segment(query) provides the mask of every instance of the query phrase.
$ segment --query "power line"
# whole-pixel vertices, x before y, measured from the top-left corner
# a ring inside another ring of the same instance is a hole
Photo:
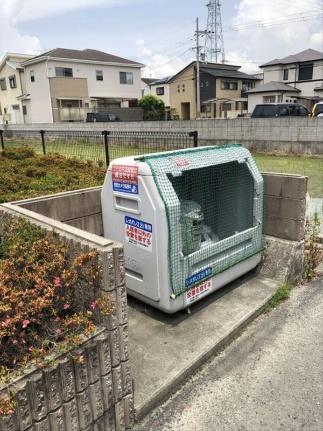
[[[259,28],[267,28],[279,25],[298,22],[307,21],[313,19],[319,18],[323,16],[323,12],[306,15],[300,13],[296,14],[286,15],[285,17],[277,18],[269,20],[257,21],[253,21],[238,25],[233,25],[224,29],[223,32],[236,31],[240,31],[247,30],[254,27]],[[289,16],[294,16],[290,18],[286,18]]]

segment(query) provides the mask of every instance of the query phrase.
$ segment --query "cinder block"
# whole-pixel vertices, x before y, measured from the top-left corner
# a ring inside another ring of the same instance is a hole
[[[116,286],[121,286],[125,284],[125,275],[124,258],[123,247],[119,246],[113,246],[112,250],[114,259],[115,276],[115,280]]]
[[[72,400],[68,402],[63,405],[64,411],[65,420],[66,430],[71,431],[79,431],[79,427],[78,412],[76,400],[74,397]]]
[[[133,394],[129,394],[124,398],[125,414],[125,423],[126,429],[132,429],[132,428],[134,424],[134,415],[135,417],[134,410],[134,399]]]
[[[111,370],[111,366],[110,345],[108,333],[109,332],[106,332],[97,342],[98,349],[99,353],[100,367],[100,375],[102,376],[108,374]]]
[[[66,358],[60,362],[59,367],[60,369],[61,381],[62,397],[65,402],[70,400],[71,399],[75,396],[75,383],[74,368],[73,363],[71,359]]]
[[[121,361],[127,361],[129,358],[129,339],[128,324],[124,325],[119,327],[120,350],[120,357]]]
[[[122,399],[123,395],[122,379],[121,366],[119,366],[117,367],[112,369],[112,373],[113,389],[115,402],[117,402]]]
[[[125,285],[121,286],[116,289],[117,299],[117,305],[118,315],[119,325],[127,324],[128,320],[128,313],[127,294]]]
[[[56,410],[62,403],[61,391],[60,382],[60,376],[58,367],[54,368],[44,369],[44,375],[48,400],[48,407],[49,411]]]
[[[50,428],[49,420],[46,416],[46,418],[40,422],[38,422],[34,423],[32,430],[35,431],[51,431]]]
[[[78,392],[82,392],[89,384],[88,377],[87,360],[85,351],[79,351],[75,352],[74,367],[75,375],[76,391]]]
[[[112,307],[111,313],[107,316],[102,316],[102,323],[105,327],[111,331],[112,330],[117,328],[119,324],[118,317],[117,293],[116,290],[115,290],[108,292],[109,298],[109,300]]]
[[[117,328],[112,331],[109,331],[110,350],[111,354],[111,362],[113,367],[118,366],[121,360],[120,353],[120,339],[119,328]]]
[[[63,407],[60,407],[59,409],[54,412],[51,412],[49,415],[49,420],[51,428],[51,431],[65,431],[66,427],[65,428],[64,415]]]
[[[132,388],[133,390],[132,383],[132,375],[131,371],[130,362],[128,361],[124,362],[121,362],[122,382],[123,390],[123,394],[124,396],[132,393]]]
[[[306,199],[300,200],[296,199],[284,198],[275,196],[265,195],[264,200],[265,214],[271,217],[281,218],[286,219],[301,220],[305,220],[306,214]]]
[[[284,198],[297,199],[302,200],[306,199],[308,177],[304,176],[294,175],[281,174],[269,173],[262,173],[264,180],[264,189],[265,195],[274,196]]]
[[[114,257],[112,253],[112,251],[104,251],[100,253],[100,257],[102,268],[102,283],[101,287],[103,291],[111,291],[115,289],[116,284],[114,264]]]
[[[115,406],[115,427],[116,431],[125,431],[126,427],[125,415],[125,411],[124,400],[120,400]]]
[[[116,428],[115,423],[115,412],[114,407],[111,407],[107,412],[106,411],[104,415],[105,431],[115,431]]]
[[[112,376],[112,372],[101,378],[101,382],[103,394],[104,408],[105,411],[111,409],[114,403],[113,386]]]
[[[0,419],[0,430],[3,431],[20,431],[16,415],[14,414],[15,415],[7,416],[1,416]]]
[[[93,420],[93,416],[91,408],[90,398],[88,388],[81,393],[78,393],[76,397],[77,397],[77,404],[78,408],[79,422],[80,430],[84,430],[85,429],[92,424]]]
[[[87,362],[89,383],[92,384],[98,380],[99,380],[100,376],[100,363],[99,356],[98,347],[96,343],[94,343],[86,347],[86,350]]]
[[[16,411],[19,427],[21,431],[24,431],[29,428],[32,424],[32,412],[27,390],[26,391],[26,386],[24,386],[17,391],[15,399],[16,401]]]
[[[37,374],[32,376],[28,382],[27,387],[28,392],[29,390],[29,395],[31,403],[32,413],[33,420],[39,421],[46,417],[48,411],[44,380],[42,374]]]
[[[90,398],[93,415],[93,420],[96,421],[99,417],[103,415],[104,411],[103,394],[101,386],[101,382],[100,380],[90,385],[89,388]]]
[[[299,220],[285,219],[272,217],[265,215],[265,233],[268,235],[292,241],[302,241],[305,236],[305,221]]]

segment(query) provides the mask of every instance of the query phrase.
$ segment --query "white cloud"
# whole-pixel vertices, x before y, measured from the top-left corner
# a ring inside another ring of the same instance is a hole
[[[323,51],[323,30],[322,32],[318,32],[311,35],[310,42],[312,47]]]
[[[257,64],[276,58],[299,52],[310,47],[319,48],[318,33],[320,29],[321,20],[306,20],[306,16],[321,12],[321,0],[272,0],[268,1],[260,0],[240,0],[236,8],[236,13],[231,22],[231,28],[239,31],[224,32],[224,37],[230,47],[237,46],[232,50],[237,51],[241,47],[243,51],[243,56],[250,58]],[[254,24],[257,20],[258,25]]]
[[[155,52],[151,49],[146,47],[146,44],[144,40],[141,39],[136,41],[136,44],[138,52],[138,56],[141,62],[147,66],[142,71],[144,77],[161,78],[166,77],[174,74],[180,70],[188,64],[188,60],[181,57],[181,53],[174,53],[174,55],[169,55]],[[183,48],[179,48],[174,51],[183,51]]]
[[[0,5],[0,56],[7,52],[11,51],[25,53],[37,53],[40,49],[40,42],[37,37],[20,33],[16,25],[16,18],[23,3],[23,0],[1,0]]]
[[[261,72],[257,64],[248,58],[247,54],[240,52],[235,51],[231,51],[226,53],[226,63],[232,64],[235,65],[240,65],[241,67],[241,71],[245,72],[246,73],[254,73]]]
[[[21,21],[30,20],[36,19],[59,14],[73,10],[78,9],[97,6],[98,5],[112,5],[119,4],[124,2],[124,0],[24,0],[19,11],[17,15],[17,20]],[[14,2],[17,0],[4,0],[10,3],[10,2]]]

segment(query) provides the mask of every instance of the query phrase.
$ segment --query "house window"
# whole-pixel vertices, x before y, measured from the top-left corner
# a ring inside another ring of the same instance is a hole
[[[182,92],[185,92],[185,84],[182,84]]]
[[[272,96],[263,96],[263,103],[275,103],[276,99],[276,96],[274,95]]]
[[[31,82],[35,82],[35,77],[34,72],[32,69],[30,72],[30,78]]]
[[[9,84],[10,88],[15,89],[13,88],[17,88],[16,80],[16,76],[14,75],[10,76],[9,77]]]
[[[23,113],[23,115],[27,115],[27,108],[24,104],[22,107]]]
[[[120,84],[133,84],[133,73],[131,72],[120,72]]]
[[[164,95],[164,87],[157,87],[156,90],[156,95],[160,96]]]
[[[242,84],[242,90],[243,92],[255,88],[255,82],[253,81],[243,81]]]
[[[283,72],[283,80],[288,80],[289,70],[288,69],[284,69]]]
[[[201,107],[201,112],[204,113],[210,113],[211,111],[211,104],[202,104]]]
[[[20,109],[19,105],[12,105],[12,109],[15,110],[20,110]]]
[[[304,64],[300,64],[299,67],[298,76],[298,80],[311,80],[313,76],[313,63],[308,63]]]
[[[224,90],[237,90],[238,88],[238,83],[234,81],[221,81],[221,89]]]
[[[56,67],[55,68],[55,73],[56,77],[73,77],[73,70],[72,68]]]
[[[103,81],[103,71],[101,70],[96,70],[96,80],[99,81]]]
[[[180,93],[180,85],[178,83],[177,88],[177,92]]]
[[[223,111],[230,111],[231,109],[231,103],[223,103],[222,106]]]
[[[5,78],[1,79],[0,80],[0,88],[3,92],[4,91],[7,89],[6,82]]]

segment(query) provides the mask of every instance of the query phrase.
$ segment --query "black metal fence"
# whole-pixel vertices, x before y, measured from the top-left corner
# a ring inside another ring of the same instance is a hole
[[[25,130],[0,130],[0,138],[1,150],[17,147],[26,146],[31,147],[36,153],[45,155],[54,153],[62,155],[66,157],[76,158],[84,161],[89,160],[95,163],[108,165],[111,160],[121,157],[138,155],[156,152],[175,150],[196,147],[198,146],[198,134],[196,131],[192,132],[157,132],[135,131],[81,131]]]

